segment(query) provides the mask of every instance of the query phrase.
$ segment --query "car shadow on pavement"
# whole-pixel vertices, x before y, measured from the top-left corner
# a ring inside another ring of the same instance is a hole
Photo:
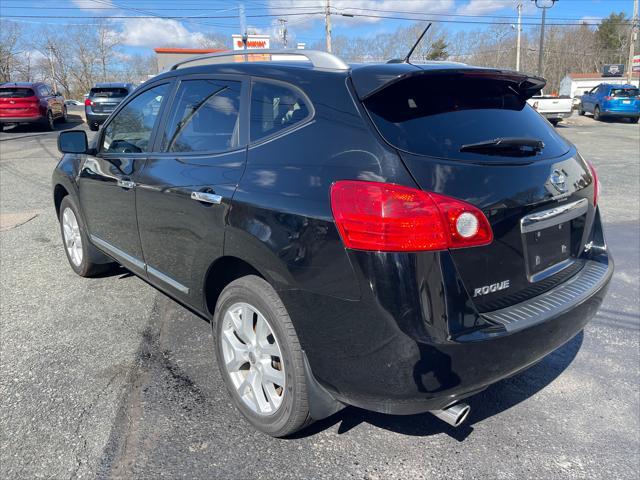
[[[19,125],[7,126],[3,132],[7,134],[25,134],[46,133],[50,133],[39,125],[35,124],[17,124]],[[66,122],[59,121],[55,121],[54,125],[55,127],[54,131],[57,132],[72,129],[84,123],[84,120],[81,115],[69,113],[68,118]]]
[[[338,434],[342,434],[363,423],[367,423],[383,429],[406,435],[427,436],[444,433],[461,442],[474,432],[473,425],[507,410],[531,397],[551,383],[570,365],[580,349],[583,341],[583,332],[581,331],[571,340],[523,372],[495,384],[483,391],[465,400],[472,408],[466,423],[456,428],[452,427],[428,413],[403,416],[377,413],[350,406],[323,420],[315,423],[290,438],[301,438],[314,435],[339,423]]]

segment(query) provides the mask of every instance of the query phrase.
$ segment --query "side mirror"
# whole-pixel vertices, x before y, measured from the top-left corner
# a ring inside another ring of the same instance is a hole
[[[62,153],[71,153],[80,154],[88,152],[88,144],[86,132],[79,130],[72,130],[70,131],[65,131],[60,133],[58,137],[58,150]]]

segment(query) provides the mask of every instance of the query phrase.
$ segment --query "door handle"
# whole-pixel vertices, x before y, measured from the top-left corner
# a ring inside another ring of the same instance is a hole
[[[117,181],[117,185],[122,188],[127,189],[132,189],[136,186],[135,182],[127,180],[119,179]]]
[[[214,204],[220,204],[222,200],[222,196],[212,193],[193,191],[191,194],[191,199],[195,200],[199,202]]]

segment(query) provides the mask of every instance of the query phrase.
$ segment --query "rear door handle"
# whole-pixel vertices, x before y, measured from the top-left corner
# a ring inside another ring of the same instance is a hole
[[[204,192],[195,191],[191,193],[191,199],[195,200],[199,202],[214,204],[220,204],[222,200],[222,196],[217,194]]]
[[[132,189],[136,186],[135,182],[127,180],[119,179],[117,181],[117,185],[122,188],[127,189]]]

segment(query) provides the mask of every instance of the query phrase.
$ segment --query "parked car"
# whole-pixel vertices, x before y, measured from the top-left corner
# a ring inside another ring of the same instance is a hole
[[[542,94],[534,96],[527,101],[531,106],[555,126],[563,119],[570,117],[572,113],[573,103],[571,98],[567,96],[562,96],[546,95]]]
[[[328,53],[302,50],[287,54],[306,56],[310,62],[234,62],[235,57],[218,54],[186,61],[145,83],[115,109],[89,148],[85,131],[67,131],[59,135],[59,148],[64,154],[53,174],[53,198],[69,263],[80,276],[93,276],[115,261],[212,323],[218,364],[234,404],[257,429],[277,437],[289,434],[350,404],[391,415],[430,411],[455,427],[470,413],[463,399],[533,364],[575,336],[598,311],[614,269],[600,219],[596,170],[525,101],[544,86],[543,79],[515,72],[443,62],[348,65]]]
[[[80,100],[69,99],[65,101],[65,105],[70,106],[79,106],[83,105],[83,102],[79,101]]]
[[[113,83],[98,83],[91,89],[85,101],[85,110],[86,120],[91,130],[97,131],[102,123],[103,123],[125,97],[135,89],[134,85],[130,83]]]
[[[5,124],[37,124],[48,130],[54,130],[56,120],[67,121],[67,111],[63,96],[53,90],[52,86],[42,83],[20,82],[0,83],[0,128],[4,129]]]
[[[601,120],[608,117],[620,117],[627,118],[634,123],[638,123],[640,116],[640,92],[637,86],[628,84],[624,85],[603,83],[584,93],[581,99],[581,104],[579,108],[579,114],[592,113],[595,120]]]

